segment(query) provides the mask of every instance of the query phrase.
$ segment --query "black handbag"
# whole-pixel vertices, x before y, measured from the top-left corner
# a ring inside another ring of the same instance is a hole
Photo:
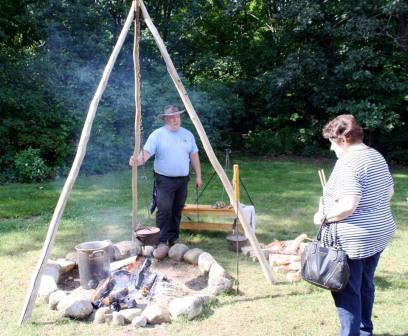
[[[334,230],[334,240],[332,240],[329,247],[322,246],[321,241],[322,230],[325,225],[328,226],[324,220],[319,229],[316,237],[311,243],[306,246],[301,254],[301,277],[308,282],[319,287],[333,291],[339,291],[345,287],[349,279],[350,271],[347,261],[347,256],[345,252],[337,246],[337,239],[336,235],[337,224],[335,223],[329,225],[330,230],[326,230],[329,232],[333,226]]]

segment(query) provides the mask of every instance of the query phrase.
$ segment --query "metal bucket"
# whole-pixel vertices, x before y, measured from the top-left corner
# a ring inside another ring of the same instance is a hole
[[[81,243],[76,246],[78,264],[81,286],[86,289],[96,288],[99,282],[110,275],[110,258],[111,242],[106,240],[104,241],[94,241]]]

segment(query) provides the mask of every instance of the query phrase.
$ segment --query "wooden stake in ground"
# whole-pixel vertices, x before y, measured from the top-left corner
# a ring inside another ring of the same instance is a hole
[[[140,1],[141,10],[147,26],[151,32],[159,48],[168,70],[169,74],[172,79],[188,113],[196,129],[208,157],[213,167],[217,173],[224,187],[237,214],[241,224],[244,228],[245,234],[254,249],[267,280],[271,283],[273,282],[273,277],[271,268],[260,248],[258,241],[252,230],[248,224],[246,217],[244,215],[240,204],[237,205],[234,201],[234,195],[232,186],[225,172],[219,162],[214,152],[203,127],[180,79],[162,39],[159,34],[148,13],[143,1],[141,0]]]
[[[135,7],[134,34],[133,63],[134,62],[135,102],[135,144],[133,153],[133,157],[137,158],[139,154],[141,133],[140,126],[141,128],[141,86],[140,63],[139,55],[140,47],[140,7],[139,0],[133,1]],[[132,231],[131,236],[133,241],[135,239],[134,235],[134,231],[140,226],[137,218],[138,204],[138,188],[137,184],[138,178],[138,169],[137,165],[132,165],[132,196],[133,200],[132,215]]]
[[[234,164],[233,169],[233,184],[235,199],[235,201],[239,202],[240,200],[240,192],[239,173],[239,166],[240,165]]]
[[[85,154],[87,145],[90,135],[92,125],[96,112],[97,107],[107,84],[111,72],[120,50],[122,46],[133,19],[134,13],[134,8],[135,4],[133,3],[124,26],[103,73],[102,77],[95,94],[91,102],[82,132],[77,151],[74,161],[60,196],[48,229],[47,236],[42,249],[41,255],[35,270],[22,312],[21,316],[18,322],[20,325],[28,320],[31,316],[32,311],[37,295],[42,275],[44,271],[55,236],[63,213],[70,193],[77,177]]]

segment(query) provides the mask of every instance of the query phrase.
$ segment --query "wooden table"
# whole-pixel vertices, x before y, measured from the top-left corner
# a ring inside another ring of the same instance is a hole
[[[218,208],[213,207],[213,205],[195,204],[186,204],[182,212],[182,216],[184,216],[180,224],[181,229],[185,229],[197,231],[232,231],[232,226],[233,222],[236,217],[236,213],[232,207]],[[231,223],[204,222],[200,220],[205,216],[226,217],[231,218]],[[187,217],[191,217],[191,220],[183,220]],[[242,228],[240,224],[238,226],[240,231],[242,232]],[[197,224],[197,214],[200,221]]]

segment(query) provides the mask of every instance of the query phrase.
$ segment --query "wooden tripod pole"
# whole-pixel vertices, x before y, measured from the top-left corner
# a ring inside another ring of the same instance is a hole
[[[163,42],[145,7],[143,0],[140,1],[141,10],[147,26],[151,32],[159,48],[168,70],[169,74],[172,79],[188,113],[197,131],[204,148],[211,163],[218,175],[227,193],[240,221],[240,222],[244,229],[246,237],[248,238],[254,250],[262,268],[266,279],[271,283],[273,283],[273,277],[271,268],[259,246],[258,241],[247,221],[246,217],[244,215],[240,204],[234,201],[234,195],[232,186],[225,172],[219,162],[214,152],[204,129],[180,79],[171,59]]]
[[[133,153],[133,157],[137,158],[139,154],[141,133],[140,126],[141,128],[141,86],[140,63],[139,55],[140,47],[140,9],[139,0],[133,1],[135,7],[134,28],[134,42],[133,53],[134,71],[135,93],[135,144]],[[137,217],[138,205],[138,188],[137,184],[138,178],[138,169],[137,165],[132,165],[132,197],[133,201],[132,214],[132,232],[131,236],[133,241],[135,238],[134,232],[139,226]]]
[[[41,278],[47,262],[52,245],[55,239],[56,233],[70,193],[77,177],[85,154],[87,145],[90,135],[92,125],[99,102],[106,87],[111,71],[126,37],[128,31],[133,19],[134,11],[134,3],[132,6],[113,51],[105,68],[101,79],[95,94],[89,108],[82,132],[77,151],[74,161],[60,196],[48,229],[47,236],[42,249],[41,255],[37,264],[20,318],[18,324],[25,323],[31,316],[33,308],[40,284]]]

